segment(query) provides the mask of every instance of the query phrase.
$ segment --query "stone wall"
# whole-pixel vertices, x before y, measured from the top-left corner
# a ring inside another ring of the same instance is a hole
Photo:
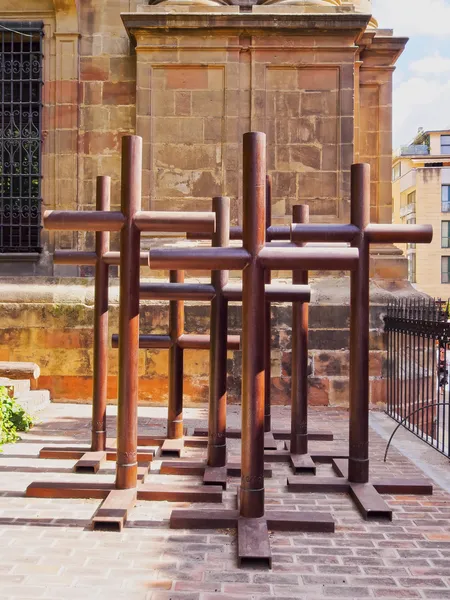
[[[92,398],[93,288],[91,279],[74,279],[49,286],[45,280],[39,285],[30,285],[23,281],[0,281],[3,291],[0,306],[0,360],[34,361],[41,367],[40,387],[50,389],[53,401],[89,402]],[[311,374],[309,378],[310,405],[348,406],[349,331],[348,278],[335,280],[313,280],[313,302],[310,308],[310,352]],[[287,405],[290,397],[291,313],[289,305],[274,305],[272,312],[272,402]],[[385,401],[385,343],[383,329],[383,312],[391,294],[372,285],[372,303],[370,315],[370,385],[372,405],[379,405]],[[142,402],[161,406],[167,402],[168,351],[141,350],[139,354],[140,398]],[[184,397],[187,405],[206,401],[208,397],[209,355],[207,351],[185,351]],[[142,302],[140,333],[167,333],[168,303]],[[204,304],[186,303],[186,333],[209,333],[209,307]],[[241,364],[241,352],[228,352],[228,388],[231,402],[240,402]],[[118,350],[109,349],[109,399],[113,404],[117,399],[117,378]],[[110,290],[110,334],[118,333],[118,292],[117,281],[113,281]],[[241,330],[239,305],[231,304],[229,315],[230,332],[239,334]]]

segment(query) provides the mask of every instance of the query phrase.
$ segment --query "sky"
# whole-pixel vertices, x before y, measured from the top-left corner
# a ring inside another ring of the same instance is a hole
[[[450,0],[372,0],[373,13],[381,28],[394,29],[394,34],[410,38],[405,51],[398,61],[394,75],[393,124],[394,149],[411,142],[419,127],[429,130],[450,127]]]

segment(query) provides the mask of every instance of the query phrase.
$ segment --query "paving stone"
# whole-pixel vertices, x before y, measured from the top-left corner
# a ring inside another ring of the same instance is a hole
[[[42,412],[42,421],[15,446],[7,446],[0,459],[2,466],[9,470],[0,482],[0,512],[0,598],[7,600],[18,598],[96,600],[318,600],[379,598],[385,600],[450,599],[450,535],[448,531],[450,512],[450,494],[437,487],[432,497],[384,496],[395,512],[393,523],[364,521],[348,496],[331,494],[288,494],[284,488],[289,469],[287,465],[274,463],[274,477],[267,481],[269,506],[293,510],[332,510],[336,520],[335,535],[276,532],[271,535],[273,570],[255,566],[237,569],[235,531],[170,531],[167,521],[175,504],[140,501],[130,515],[129,525],[120,533],[89,531],[89,523],[99,501],[34,499],[21,496],[27,485],[39,476],[52,481],[114,481],[114,463],[109,464],[99,475],[85,477],[70,473],[74,462],[37,459],[38,448],[55,442],[70,445],[86,442],[89,436],[90,407],[81,405],[52,405]],[[381,462],[386,441],[371,431],[372,472],[374,476],[417,477],[423,475],[416,465],[392,448],[387,467]],[[318,450],[342,446],[347,440],[348,412],[311,409],[311,426],[335,431],[337,442],[313,442]],[[166,409],[141,407],[140,428],[143,434],[154,433],[165,426]],[[189,430],[206,422],[207,410],[202,406],[184,410]],[[274,426],[287,428],[291,417],[287,408],[274,406]],[[225,504],[232,508],[239,479],[231,477],[229,490],[225,493]],[[239,407],[229,408],[229,426],[239,426]],[[115,429],[116,407],[108,407],[108,428]],[[240,440],[230,440],[230,456],[240,452]],[[318,465],[320,476],[332,476],[330,465]],[[189,457],[203,458],[204,450],[189,449]],[[181,484],[183,477],[168,477],[172,483]],[[156,471],[149,480],[158,481]],[[200,510],[207,510],[209,505],[201,505]]]

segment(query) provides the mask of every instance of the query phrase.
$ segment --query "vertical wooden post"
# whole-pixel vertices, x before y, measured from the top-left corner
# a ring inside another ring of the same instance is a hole
[[[359,232],[351,246],[359,249],[359,261],[356,269],[351,272],[350,379],[350,420],[349,443],[349,481],[357,483],[367,483],[369,479],[369,301],[369,270],[370,266],[369,253],[370,246],[365,229],[370,221],[370,166],[366,164],[354,164],[351,171],[351,223],[359,228]]]
[[[264,515],[264,326],[264,270],[258,259],[258,254],[265,244],[266,143],[265,133],[252,132],[244,134],[243,147],[243,245],[252,257],[243,272],[243,303],[242,310],[243,332],[242,339],[243,357],[242,380],[242,471],[240,495],[240,513],[242,517],[260,517]]]
[[[119,320],[119,370],[117,456],[116,485],[117,489],[126,489],[136,487],[137,483],[137,427],[138,381],[139,325],[140,233],[134,223],[134,216],[141,208],[142,176],[142,138],[135,136],[124,136],[122,140],[121,207],[122,212],[126,220],[121,232],[120,247],[120,297]]]
[[[264,431],[267,433],[271,431],[271,302],[266,300],[264,304],[264,324],[265,334],[264,338],[265,374],[264,393],[265,397],[264,404]],[[271,204],[272,182],[271,178],[268,174],[266,177],[266,213],[265,217],[266,227],[266,232],[271,225]],[[268,269],[264,271],[265,283],[271,284],[271,271]],[[269,241],[267,237],[267,232],[266,235],[266,241]]]
[[[180,337],[184,332],[185,321],[184,306],[184,302],[179,300],[174,300],[169,302],[169,333],[172,343],[169,353],[169,390],[168,413],[168,430],[167,434],[169,439],[181,439],[183,436],[183,349],[179,346],[178,341]],[[170,271],[170,283],[184,283],[184,271],[176,271]]]
[[[209,435],[207,464],[211,467],[222,467],[226,465],[226,420],[227,398],[227,357],[228,303],[222,292],[229,279],[229,272],[225,270],[212,271],[211,281],[217,293],[211,304],[210,353],[209,420],[208,429]],[[226,197],[214,197],[213,202],[213,210],[216,215],[216,230],[212,238],[212,246],[217,247],[228,247],[230,238],[230,199]]]
[[[104,254],[109,251],[110,235],[108,231],[96,231],[96,252],[97,258],[95,270],[94,333],[93,356],[93,393],[91,451],[104,451],[106,447],[106,416],[107,394],[108,356],[108,266],[103,259]],[[110,211],[110,199],[111,179],[107,176],[101,176],[97,178],[96,193],[96,211]]]
[[[306,454],[308,450],[308,325],[308,303],[294,302],[292,306],[292,366],[291,389],[291,454]],[[309,223],[309,205],[294,205],[293,210],[293,223]],[[292,276],[292,283],[308,285],[308,271],[294,270]],[[300,241],[297,246],[305,246]]]

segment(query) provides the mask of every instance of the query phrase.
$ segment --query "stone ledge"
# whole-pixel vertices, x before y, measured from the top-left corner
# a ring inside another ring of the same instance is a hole
[[[292,12],[288,13],[223,13],[172,13],[168,14],[160,13],[140,12],[138,13],[122,13],[121,16],[125,27],[130,37],[134,38],[134,30],[176,30],[193,30],[204,29],[208,30],[231,29],[238,29],[265,30],[273,32],[285,31],[302,32],[320,32],[335,33],[343,31],[357,35],[363,33],[368,26],[371,16],[358,13],[338,13],[308,14]]]

